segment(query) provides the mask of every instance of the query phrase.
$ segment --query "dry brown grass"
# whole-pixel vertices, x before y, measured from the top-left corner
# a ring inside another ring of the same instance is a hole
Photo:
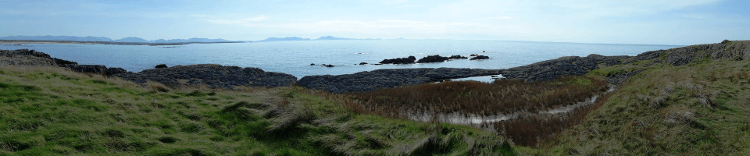
[[[117,85],[117,86],[122,87],[134,87],[139,85],[133,82],[121,79],[120,78],[101,75],[88,73],[80,73],[72,71],[66,68],[61,67],[45,66],[0,66],[0,71],[20,73],[22,75],[30,74],[35,73],[56,73],[67,78],[79,79],[86,78],[92,78],[92,79]]]
[[[486,115],[509,114],[523,112],[518,118],[479,126],[493,129],[502,135],[512,140],[516,145],[531,146],[541,145],[542,141],[559,133],[566,128],[582,122],[585,116],[591,111],[601,106],[603,101],[607,100],[608,96],[600,97],[595,104],[581,107],[569,112],[553,115],[541,115],[535,113],[583,101],[606,90],[607,84],[603,79],[598,77],[579,76],[561,78],[556,80],[537,82],[527,82],[515,80],[502,80],[491,83],[484,83],[472,81],[447,82],[436,84],[427,84],[379,90],[370,92],[345,94],[334,94],[323,92],[316,93],[338,102],[354,112],[379,115],[391,118],[407,119],[407,112],[421,111],[436,114],[445,114],[457,112],[464,114]]]
[[[359,111],[394,118],[406,118],[407,111],[415,111],[447,114],[457,112],[464,114],[489,115],[508,114],[522,111],[527,112],[537,112],[582,101],[606,90],[606,82],[602,79],[587,77],[567,77],[552,81],[528,82],[516,80],[499,80],[489,84],[475,81],[465,81],[447,82],[436,84],[424,84],[420,85],[379,90],[370,92],[356,93],[351,94],[351,100],[347,99],[344,104],[353,109],[363,109]]]
[[[582,123],[590,112],[599,108],[609,99],[612,94],[610,93],[600,98],[593,104],[579,107],[571,111],[554,115],[541,115],[537,114],[525,115],[519,115],[519,118],[493,123],[495,130],[502,135],[512,140],[516,145],[529,146],[533,147],[546,145],[549,138],[553,138],[557,136],[566,129],[572,126]]]

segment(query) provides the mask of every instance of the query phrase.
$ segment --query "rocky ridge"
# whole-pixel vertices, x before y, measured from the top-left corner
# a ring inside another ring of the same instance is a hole
[[[145,85],[147,81],[152,81],[161,83],[170,86],[193,85],[205,84],[213,88],[221,88],[232,89],[236,86],[257,86],[270,87],[289,86],[295,83],[297,78],[289,74],[272,72],[266,72],[261,69],[255,68],[242,68],[235,66],[226,66],[206,64],[170,67],[162,66],[156,66],[160,68],[146,70],[136,73],[129,72],[121,68],[108,68],[103,65],[78,65],[78,63],[61,59],[51,57],[46,53],[25,49],[17,50],[0,50],[0,66],[6,65],[21,66],[52,66],[63,67],[77,72],[86,73],[98,74],[118,77]]]
[[[64,67],[77,72],[87,73],[91,73],[105,75],[111,75],[123,72],[127,72],[121,68],[108,68],[102,65],[78,65],[78,63],[57,58],[53,58],[49,55],[45,53],[33,50],[23,49],[19,49],[17,50],[0,50],[0,66],[6,65],[21,66],[53,66]]]
[[[608,66],[620,64],[622,59],[628,58],[631,56],[604,56],[596,54],[592,54],[586,57],[570,56],[539,62],[533,64],[506,69],[501,72],[503,76],[509,79],[520,79],[528,81],[534,81],[551,80],[561,76],[578,75],[583,75],[592,70],[598,69],[601,66]]]
[[[136,73],[131,72],[115,74],[114,76],[139,83],[145,83],[148,81],[155,81],[170,86],[180,86],[205,84],[213,88],[221,88],[232,89],[236,86],[276,87],[293,85],[298,78],[289,74],[273,72],[267,72],[261,69],[249,67],[243,68],[236,66],[226,66],[211,64],[199,64],[197,65],[177,66],[166,68],[149,69]]]

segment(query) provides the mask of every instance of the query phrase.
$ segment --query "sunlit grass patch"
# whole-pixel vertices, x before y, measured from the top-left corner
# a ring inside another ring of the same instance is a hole
[[[744,130],[748,121],[747,117],[750,107],[747,103],[750,99],[750,92],[745,91],[748,86],[746,61],[700,61],[682,66],[652,66],[634,77],[612,94],[607,103],[589,114],[583,123],[567,130],[547,147],[549,151],[589,155],[614,154],[643,154],[666,155],[680,153],[688,153],[700,155],[713,155],[719,153],[743,153],[750,145],[748,133]]]

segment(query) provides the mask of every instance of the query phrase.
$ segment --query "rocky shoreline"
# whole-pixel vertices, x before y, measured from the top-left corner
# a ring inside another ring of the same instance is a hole
[[[734,41],[725,43],[696,45],[671,49],[645,52],[636,56],[605,56],[594,54],[584,57],[568,56],[507,69],[432,68],[392,69],[381,69],[341,75],[318,75],[306,76],[299,79],[289,74],[264,71],[258,68],[203,64],[150,69],[135,73],[127,71],[121,68],[108,68],[102,65],[79,65],[75,62],[54,58],[45,53],[27,49],[11,50],[0,50],[0,65],[37,66],[54,66],[67,68],[74,71],[86,73],[92,73],[113,76],[138,83],[144,84],[148,81],[158,82],[170,86],[197,85],[203,84],[215,88],[235,89],[236,86],[276,87],[298,85],[307,88],[339,93],[372,91],[373,90],[426,83],[450,79],[503,74],[506,79],[518,79],[528,81],[539,81],[550,80],[563,76],[584,75],[590,71],[603,67],[624,64],[637,61],[650,60],[654,62],[665,62],[674,66],[678,66],[704,59],[739,60],[750,59],[750,41]],[[623,83],[630,77],[641,71],[629,71],[631,72],[609,75],[609,82],[615,84]],[[417,58],[409,57],[385,61],[391,63],[400,63],[415,62]],[[433,57],[440,60],[445,58]],[[716,52],[706,53],[710,50]],[[452,59],[463,59],[457,57]]]

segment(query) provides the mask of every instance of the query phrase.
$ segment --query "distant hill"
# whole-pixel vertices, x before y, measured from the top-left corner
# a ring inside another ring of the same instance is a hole
[[[312,40],[308,38],[294,37],[286,37],[282,38],[274,37],[269,37],[269,38],[259,41],[260,42],[280,41],[309,41]]]
[[[282,37],[284,38],[276,37],[270,37],[264,40],[258,41],[261,42],[280,41],[302,41],[321,40],[379,40],[379,38],[377,39],[368,38],[364,39],[349,38],[345,38],[329,36],[323,36],[316,39],[303,38],[299,37]]]
[[[109,38],[103,37],[93,37],[89,36],[87,37],[65,36],[51,36],[49,35],[45,36],[16,36],[0,37],[0,40],[16,40],[39,41],[68,41],[91,42],[117,42],[140,43],[184,43],[199,42],[203,43],[222,42],[234,42],[222,39],[195,38],[185,39],[173,39],[169,40],[161,39],[149,41],[142,38],[136,37],[128,37],[116,40],[113,40]]]
[[[114,41],[117,42],[131,42],[140,43],[149,42],[146,40],[141,38],[135,37],[127,37],[122,39],[116,40]]]
[[[52,36],[49,35],[45,36],[16,36],[0,37],[0,40],[27,40],[48,41],[105,41],[109,42],[113,41],[112,39],[104,37],[95,37],[89,36],[85,37],[67,36]]]
[[[330,36],[322,36],[324,37],[320,37],[317,39],[315,40],[353,40],[350,38],[342,38]]]

